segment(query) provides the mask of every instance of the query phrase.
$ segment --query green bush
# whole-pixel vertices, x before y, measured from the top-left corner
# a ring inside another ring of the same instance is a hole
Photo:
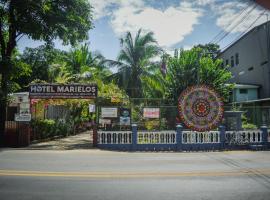
[[[42,120],[38,119],[40,120],[33,120],[31,124],[33,130],[35,134],[35,138],[38,139],[42,139],[51,138],[55,136],[65,136],[69,135],[72,131],[72,128],[70,124],[65,122],[62,120],[56,120],[48,119]]]
[[[257,126],[253,124],[247,123],[243,124],[242,123],[242,128],[245,129],[257,129]]]
[[[248,121],[248,120],[245,114],[242,114],[241,118],[242,122],[242,128],[245,129],[257,129],[258,127],[256,125],[249,122]]]

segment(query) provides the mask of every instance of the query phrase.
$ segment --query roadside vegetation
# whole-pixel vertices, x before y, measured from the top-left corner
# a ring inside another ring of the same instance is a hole
[[[195,46],[190,50],[176,49],[174,55],[169,55],[156,42],[154,33],[145,31],[141,29],[135,34],[128,32],[120,39],[121,48],[116,60],[108,60],[98,52],[93,52],[90,45],[85,43],[89,30],[93,27],[92,8],[88,0],[50,1],[45,2],[40,0],[32,1],[21,0],[19,1],[6,1],[0,5],[1,22],[0,27],[0,48],[1,52],[0,59],[0,110],[1,120],[0,132],[2,137],[5,126],[6,107],[8,103],[8,93],[28,90],[29,83],[59,83],[63,84],[72,83],[97,83],[99,91],[99,97],[103,97],[103,103],[110,102],[111,98],[116,98],[115,104],[133,104],[128,98],[155,99],[165,99],[175,105],[179,95],[186,87],[199,83],[211,85],[218,91],[226,102],[233,85],[226,84],[231,77],[230,73],[227,68],[222,66],[222,60],[216,58],[220,48],[213,44],[199,45]],[[62,121],[41,119],[37,118],[33,122],[38,128],[41,133],[39,137],[45,138],[57,135],[73,134],[75,129],[79,129],[81,122],[92,120],[95,116],[84,118],[83,111],[88,106],[77,100],[68,102],[64,105],[73,111],[72,118]],[[22,37],[28,37],[35,40],[43,40],[45,44],[36,48],[27,48],[22,52],[18,51],[16,41]],[[54,48],[53,41],[58,38],[65,44],[70,44],[72,47],[68,52]],[[43,101],[40,106],[46,106],[49,102]],[[59,102],[50,101],[49,104],[59,104]],[[113,66],[118,71],[112,71]],[[144,105],[142,104],[136,107],[138,108]],[[154,123],[149,122],[149,126]]]

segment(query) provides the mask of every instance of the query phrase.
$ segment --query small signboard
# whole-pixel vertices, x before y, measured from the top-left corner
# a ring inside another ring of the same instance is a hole
[[[120,125],[123,126],[129,126],[131,121],[131,109],[129,108],[120,108]]]
[[[143,111],[143,117],[146,118],[159,118],[160,113],[160,109],[158,108],[144,108]]]
[[[26,103],[20,103],[19,105],[20,109],[18,110],[20,110],[20,114],[30,114],[30,103],[28,102]]]
[[[89,104],[89,113],[95,113],[95,105],[91,104]]]
[[[117,108],[112,108],[114,107],[108,108],[102,107],[101,110],[101,118],[117,118]]]
[[[129,126],[130,124],[130,117],[120,117],[120,125],[123,126]]]
[[[30,98],[40,99],[44,99],[71,98],[84,98],[82,99],[96,98],[97,96],[97,85],[93,84],[43,84],[30,84],[29,93]]]
[[[21,114],[17,113],[16,115],[15,113],[15,121],[22,122],[27,122],[31,121],[31,114]]]
[[[99,124],[103,125],[102,126],[106,125],[110,125],[111,124],[111,120],[109,119],[99,119]]]

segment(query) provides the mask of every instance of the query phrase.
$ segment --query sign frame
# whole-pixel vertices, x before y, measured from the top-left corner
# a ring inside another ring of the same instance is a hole
[[[98,89],[96,84],[80,84],[76,83],[68,84],[44,83],[46,84],[37,83],[39,84],[30,84],[29,87],[29,98],[34,99],[61,99],[65,98],[74,99],[93,99],[97,97],[98,93]]]
[[[156,119],[160,118],[160,108],[152,107],[154,108],[150,107],[147,107],[143,108],[143,117],[145,118]]]

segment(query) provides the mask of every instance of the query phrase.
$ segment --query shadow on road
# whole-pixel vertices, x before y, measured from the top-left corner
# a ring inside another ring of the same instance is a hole
[[[93,148],[92,132],[88,131],[77,135],[70,136],[65,138],[56,139],[51,141],[38,143],[32,144],[28,147],[22,149],[37,150],[67,150],[86,149],[93,149],[94,147]]]

